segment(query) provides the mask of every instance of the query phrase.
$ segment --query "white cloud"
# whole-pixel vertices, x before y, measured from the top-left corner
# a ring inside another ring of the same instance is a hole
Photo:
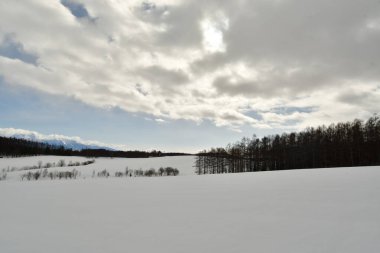
[[[51,134],[47,135],[43,134],[33,131],[21,129],[9,128],[0,128],[0,136],[7,137],[18,138],[33,141],[41,142],[45,142],[50,144],[65,145],[69,148],[74,148],[83,145],[90,147],[99,148],[110,148],[118,150],[127,150],[127,147],[124,145],[112,144],[108,144],[96,141],[84,140],[79,137],[75,136],[66,136],[58,134]]]
[[[166,0],[154,2],[128,1],[68,1],[81,5],[81,14],[73,15],[72,11],[57,1],[28,0],[0,2],[0,44],[9,43],[9,37],[25,56],[33,56],[33,65],[19,57],[10,57],[8,52],[0,53],[0,75],[10,84],[28,86],[47,93],[74,97],[88,104],[99,107],[118,107],[129,112],[144,112],[156,119],[184,119],[199,122],[206,119],[213,121],[216,125],[237,130],[243,125],[266,128],[270,127],[283,128],[351,119],[355,117],[364,117],[378,111],[380,68],[378,47],[380,39],[379,25],[380,7],[378,3],[370,0],[359,1],[349,0],[324,1],[298,0],[269,1],[265,0],[212,1]],[[291,113],[284,113],[274,110],[279,107],[300,109]],[[254,117],[248,112],[253,112],[261,117]],[[314,108],[311,112],[301,108]]]
[[[223,35],[224,31],[228,30],[229,24],[229,20],[222,14],[220,14],[212,18],[208,17],[201,21],[201,28],[203,37],[202,44],[203,42],[203,47],[207,52],[214,53],[220,52],[222,53],[226,51],[226,45],[223,39]]]

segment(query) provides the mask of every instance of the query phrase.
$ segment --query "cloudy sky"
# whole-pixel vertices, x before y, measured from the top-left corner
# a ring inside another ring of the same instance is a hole
[[[106,143],[125,144],[130,148],[195,151],[212,146],[222,146],[243,136],[271,134],[301,129],[305,127],[359,118],[364,119],[380,111],[380,0],[207,0],[162,0],[158,1],[90,0],[25,0],[11,1],[0,1],[0,126],[26,129],[48,134],[54,133],[77,136]]]

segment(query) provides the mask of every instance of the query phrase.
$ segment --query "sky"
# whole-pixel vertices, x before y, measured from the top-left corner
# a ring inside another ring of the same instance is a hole
[[[164,0],[158,1],[78,0],[19,0],[21,1],[0,1],[0,128],[15,128],[31,130],[46,134],[59,134],[108,143],[125,145],[125,149],[134,149],[194,152],[213,146],[224,146],[245,136],[272,134],[300,130],[306,127],[369,117],[380,110],[380,0],[234,0]]]

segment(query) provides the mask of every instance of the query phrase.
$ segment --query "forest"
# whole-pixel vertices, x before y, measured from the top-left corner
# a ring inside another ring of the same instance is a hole
[[[196,174],[208,174],[231,173],[282,170],[336,167],[369,166],[376,165],[380,165],[380,120],[378,116],[374,115],[364,122],[357,119],[351,122],[333,124],[326,126],[311,127],[299,132],[284,133],[280,135],[274,135],[257,138],[254,134],[252,138],[245,138],[233,144],[229,144],[225,147],[213,148],[198,153],[195,162]]]
[[[97,157],[111,157],[134,158],[139,158],[158,157],[165,156],[188,155],[184,153],[166,153],[159,151],[154,150],[149,152],[143,151],[117,151],[102,149],[85,149],[77,151],[77,150],[66,149],[62,146],[58,146],[50,145],[45,143],[30,141],[22,139],[11,138],[5,137],[0,137],[0,157],[6,156],[13,157],[25,156],[40,155],[74,156]]]

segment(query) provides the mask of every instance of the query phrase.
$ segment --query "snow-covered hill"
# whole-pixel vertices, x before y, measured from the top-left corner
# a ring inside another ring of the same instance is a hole
[[[82,177],[90,177],[95,170],[96,173],[105,169],[113,175],[118,171],[125,171],[126,168],[133,170],[141,169],[146,170],[153,168],[157,170],[161,167],[173,167],[179,169],[180,173],[179,176],[195,175],[194,164],[194,156],[169,156],[165,157],[139,158],[106,158],[102,157],[98,158],[92,158],[95,162],[92,164],[85,166],[61,167],[63,168],[54,167],[49,169],[49,171],[58,171],[56,170],[66,171],[74,169],[74,168],[80,171]],[[72,156],[33,156],[31,157],[9,158],[0,158],[0,173],[4,168],[5,171],[14,169],[15,167],[16,171],[7,174],[8,180],[20,180],[20,174],[26,173],[23,171],[17,171],[17,169],[21,169],[27,167],[37,166],[40,161],[43,166],[47,163],[57,163],[62,159],[67,166],[71,162],[83,162],[89,160],[90,158]]]
[[[352,168],[337,168],[195,176],[142,178],[91,178],[71,180],[56,180],[26,181],[14,180],[0,181],[0,252],[15,253],[37,252],[42,253],[53,252],[112,253],[135,252],[178,253],[209,252],[228,253],[234,252],[297,253],[380,253],[380,167],[356,167]],[[104,168],[125,165],[128,160],[103,159],[90,166]],[[3,166],[10,160],[3,160]]]
[[[79,137],[71,137],[62,135],[54,134],[46,135],[33,131],[25,130],[21,129],[7,128],[0,128],[0,136],[6,137],[10,137],[32,141],[46,143],[52,145],[58,146],[62,146],[68,149],[76,150],[89,149],[100,149],[115,150],[107,145],[96,141],[89,141],[83,140]]]

